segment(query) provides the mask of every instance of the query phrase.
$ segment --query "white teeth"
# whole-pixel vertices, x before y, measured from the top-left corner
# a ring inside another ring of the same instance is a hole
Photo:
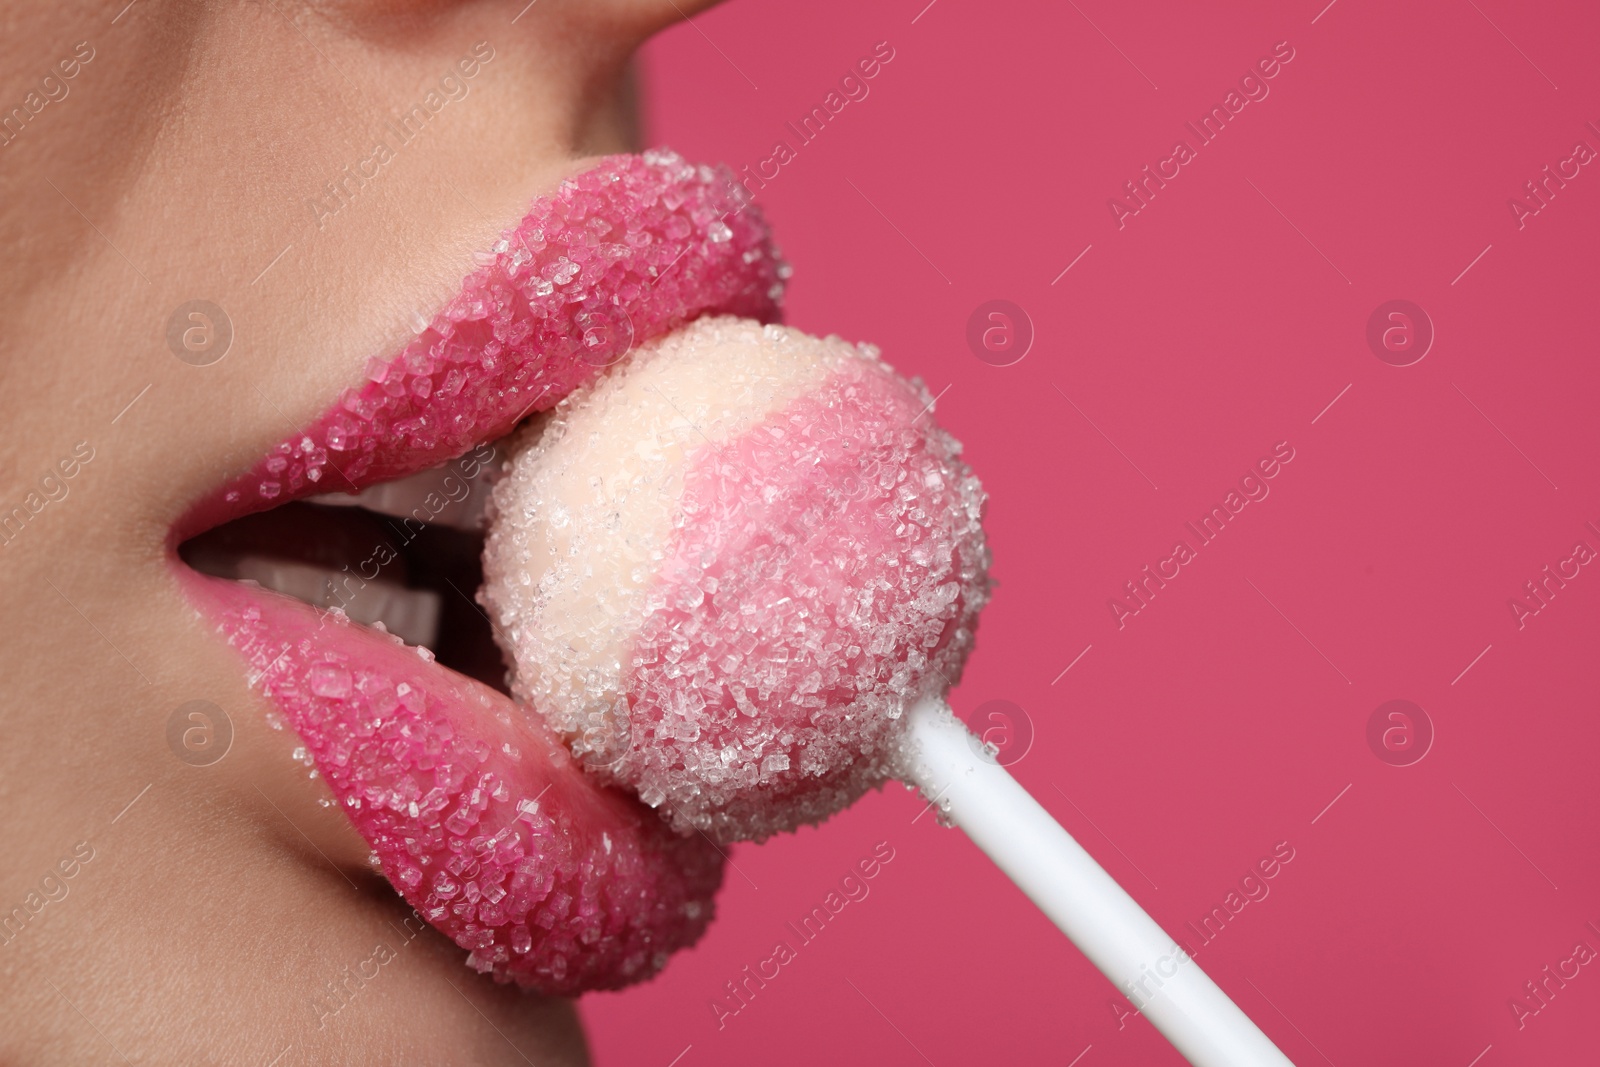
[[[233,578],[255,581],[262,586],[322,608],[342,608],[351,620],[368,625],[381,623],[386,630],[414,646],[432,646],[438,638],[441,597],[436,591],[408,589],[385,581],[365,581],[357,575],[301,563],[245,555],[232,563]]]
[[[490,489],[501,473],[495,444],[485,444],[449,464],[393,481],[369,487],[358,494],[334,493],[309,497],[307,502],[337,506],[359,506],[371,511],[399,518],[412,518],[421,523],[443,525],[464,530],[482,529]]]

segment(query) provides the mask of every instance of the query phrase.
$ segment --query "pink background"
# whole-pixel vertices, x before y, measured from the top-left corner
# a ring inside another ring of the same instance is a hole
[[[740,0],[665,34],[646,55],[651,137],[697,158],[755,165],[880,40],[896,57],[759,195],[796,269],[789,320],[805,330],[879,342],[893,364],[926,380],[988,489],[997,590],[955,705],[962,714],[996,698],[1025,708],[1036,740],[1012,771],[1170,932],[1182,936],[1281,841],[1295,856],[1196,958],[1297,1064],[1488,1066],[1590,1064],[1600,1027],[1600,965],[1587,965],[1519,1028],[1508,1002],[1582,941],[1600,951],[1600,798],[1596,798],[1599,566],[1586,566],[1520,630],[1507,602],[1581,540],[1600,550],[1597,457],[1594,242],[1600,235],[1600,166],[1586,166],[1520,231],[1507,201],[1581,140],[1600,150],[1600,20],[1584,5],[1350,0],[1225,5],[1011,4]],[[713,930],[648,986],[582,1001],[599,1064],[1180,1064],[1147,1022],[1114,1014],[1114,990],[959,833],[939,828],[912,794],[892,786],[819,829],[735,851]],[[1120,630],[1108,603],[1281,440],[1296,451],[1269,488]],[[1283,40],[1296,52],[1269,88],[1119,230],[1106,203],[1231,89]],[[968,315],[995,297],[1023,306],[1038,335],[1026,359],[1003,369],[978,360],[965,342]],[[1366,345],[1368,315],[1395,297],[1425,308],[1438,336],[1420,363],[1391,367]],[[1432,750],[1413,766],[1386,765],[1365,739],[1372,710],[1397,697],[1418,703],[1437,731]],[[883,840],[895,857],[810,945],[788,930]],[[711,1002],[782,938],[798,955],[720,1030]]]

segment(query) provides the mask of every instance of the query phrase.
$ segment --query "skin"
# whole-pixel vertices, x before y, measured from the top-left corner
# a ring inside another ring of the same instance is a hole
[[[372,358],[398,350],[415,313],[431,314],[528,202],[592,156],[635,148],[627,60],[642,39],[710,0],[438,0],[272,0],[204,4],[175,0],[99,4],[11,0],[0,15],[0,110],[7,113],[83,40],[95,55],[0,155],[0,267],[7,301],[0,327],[0,502],[8,512],[84,440],[94,456],[0,553],[0,915],[23,904],[81,841],[94,852],[0,951],[0,1063],[584,1063],[587,1055],[572,1005],[500,988],[465,969],[461,952],[428,929],[410,937],[407,906],[367,867],[367,849],[293,754],[295,736],[269,728],[267,705],[248,687],[238,659],[179,596],[164,549],[169,527],[191,501],[320,413]],[[368,154],[384,120],[414,104],[482,40],[495,55],[414,141],[319,226],[307,202]],[[188,299],[212,300],[231,320],[235,340],[222,361],[199,368],[176,359],[165,342],[169,316]],[[199,768],[177,759],[166,737],[175,708],[194,699],[224,708],[235,736],[222,760]],[[394,956],[336,1012],[327,986],[364,971],[381,941]]]

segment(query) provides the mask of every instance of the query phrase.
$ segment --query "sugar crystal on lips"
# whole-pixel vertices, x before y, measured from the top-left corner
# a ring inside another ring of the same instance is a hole
[[[710,310],[774,320],[789,271],[773,246],[765,224],[724,170],[690,164],[671,151],[608,157],[591,169],[563,181],[555,194],[537,199],[524,220],[487,253],[454,299],[429,321],[417,321],[418,333],[396,357],[369,360],[363,384],[345,390],[334,409],[274,451],[224,491],[227,504],[268,506],[281,499],[384,481],[436,465],[510,429],[527,412],[547,408],[623,354],[633,342],[658,335]],[[499,421],[485,432],[480,414],[495,410]]]

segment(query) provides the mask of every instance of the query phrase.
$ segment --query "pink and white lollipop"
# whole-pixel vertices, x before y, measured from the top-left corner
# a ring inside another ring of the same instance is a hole
[[[519,448],[493,498],[496,515],[485,551],[485,599],[512,664],[514,696],[541,712],[594,770],[631,787],[682,831],[701,830],[720,840],[757,839],[825,818],[897,774],[904,713],[920,695],[941,695],[959,675],[987,589],[981,487],[960,456],[960,446],[929,417],[931,397],[894,374],[871,348],[732,318],[704,319],[637,352],[630,361],[569,400]]]
[[[1290,1063],[1190,958],[980,745],[942,702],[973,643],[973,624],[988,595],[981,490],[953,439],[934,424],[926,391],[895,376],[873,349],[737,319],[701,320],[643,347],[631,360],[566,398],[547,421],[522,437],[493,498],[483,597],[511,665],[513,695],[542,714],[593,772],[631,789],[682,832],[751,840],[827,817],[891,777],[914,784],[985,851],[1185,1055],[1199,1067],[1286,1067]]]

